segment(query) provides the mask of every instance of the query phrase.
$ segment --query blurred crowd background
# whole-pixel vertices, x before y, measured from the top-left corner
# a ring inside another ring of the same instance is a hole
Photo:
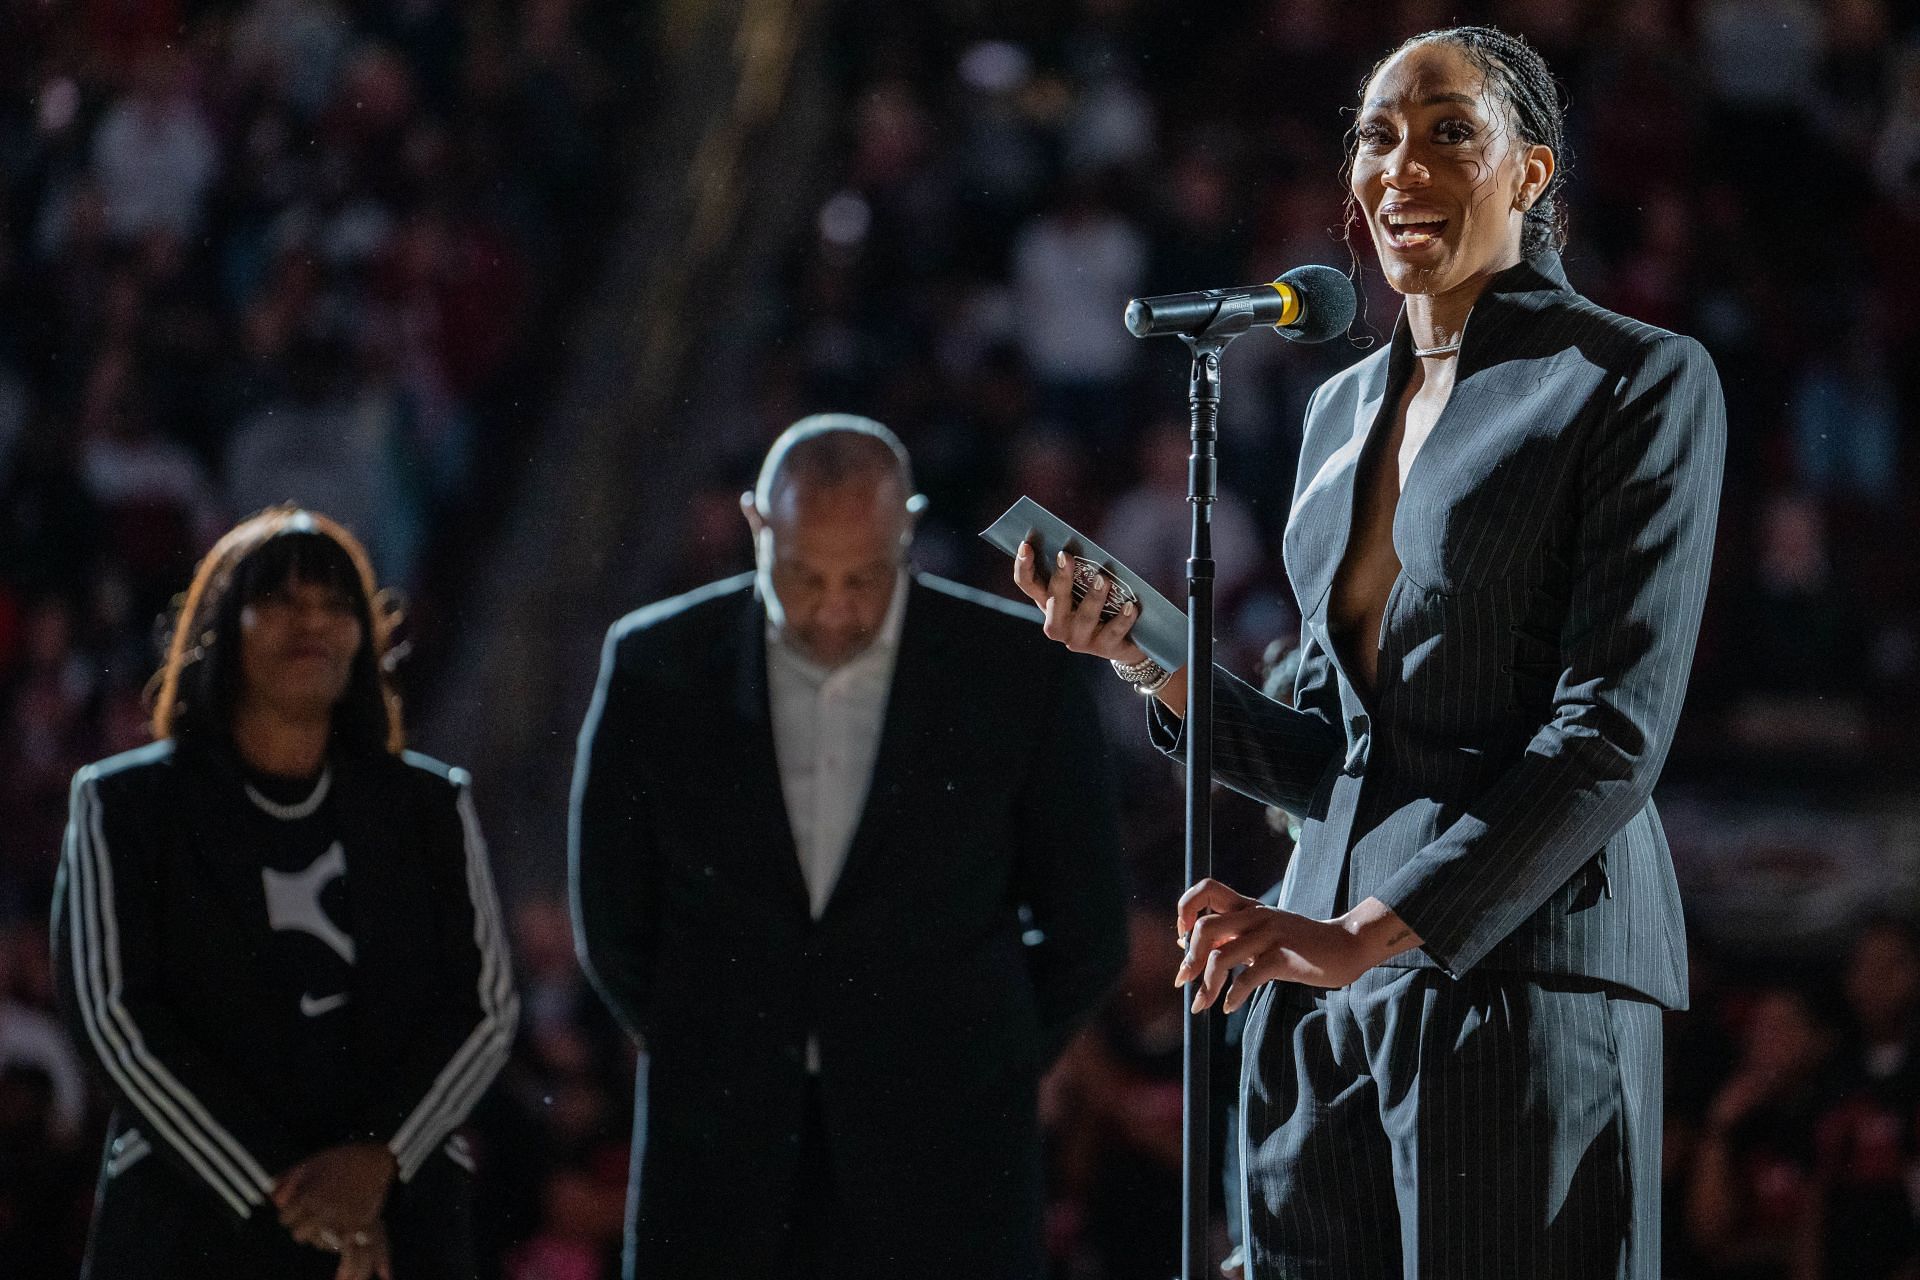
[[[1007,565],[974,536],[1021,493],[1042,501],[1179,599],[1186,544],[1185,351],[1126,337],[1118,319],[1130,295],[1253,282],[1308,261],[1356,270],[1364,302],[1355,340],[1302,349],[1254,334],[1228,354],[1216,542],[1225,661],[1249,672],[1298,624],[1278,555],[1307,394],[1388,335],[1397,311],[1342,203],[1343,138],[1362,76],[1403,36],[1481,18],[1525,33],[1560,75],[1570,104],[1570,277],[1602,305],[1699,337],[1720,365],[1732,429],[1720,543],[1688,716],[1660,793],[1692,919],[1695,1007],[1669,1020],[1665,1231],[1671,1280],[1920,1276],[1920,579],[1912,488],[1920,358],[1920,5],[1879,0],[1512,0],[1498,4],[1249,0],[1201,7],[1136,0],[843,0],[791,7],[797,13],[831,113],[802,179],[749,197],[795,211],[732,347],[727,413],[675,419],[701,442],[691,484],[632,474],[627,501],[673,509],[675,533],[603,597],[570,602],[593,629],[634,605],[749,565],[736,499],[774,433],[818,408],[869,412],[902,433],[932,504],[916,554],[922,566],[1008,594]],[[601,340],[588,300],[636,194],[685,179],[647,171],[633,141],[676,108],[652,71],[678,6],[585,0],[0,0],[0,1001],[0,1276],[71,1276],[84,1236],[104,1101],[51,1014],[45,919],[72,770],[141,741],[157,626],[199,552],[235,517],[293,497],[353,526],[405,602],[415,718],[457,680],[462,630],[511,512],[531,504],[565,520],[566,494],[528,492],[533,457],[577,346]],[[1177,1268],[1181,1026],[1164,929],[1180,873],[1178,775],[1146,748],[1136,700],[1115,685],[1107,699],[1137,903],[1134,958],[1121,989],[1047,1082],[1053,1161],[1049,1243],[1062,1279],[1163,1278]],[[616,1274],[634,1054],[580,981],[551,851],[495,830],[526,1000],[519,1051],[474,1121],[489,1266],[514,1280],[594,1280]],[[1280,878],[1288,842],[1255,805],[1223,796],[1215,861],[1221,877],[1252,893]]]

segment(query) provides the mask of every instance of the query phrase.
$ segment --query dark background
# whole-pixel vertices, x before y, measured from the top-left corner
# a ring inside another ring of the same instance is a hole
[[[1347,238],[1338,173],[1349,112],[1368,67],[1409,33],[1483,19],[1523,32],[1549,58],[1570,103],[1571,279],[1599,303],[1704,341],[1724,378],[1732,437],[1712,593],[1685,723],[1659,793],[1693,921],[1696,1007],[1669,1024],[1669,1277],[1920,1275],[1920,1064],[1905,1047],[1920,995],[1920,807],[1915,791],[1920,635],[1912,442],[1920,359],[1920,28],[1913,5],[1850,0],[1443,3],[771,0],[394,0],[5,0],[0,48],[0,1242],[0,1275],[71,1276],[84,1236],[103,1101],[48,1018],[45,917],[72,770],[141,741],[158,621],[217,532],[265,502],[293,497],[351,523],[407,606],[405,685],[420,747],[474,768],[514,926],[528,1015],[516,1058],[476,1118],[490,1258],[518,1280],[608,1276],[624,1192],[631,1055],[577,979],[560,891],[559,807],[600,630],[623,610],[749,564],[737,498],[774,433],[818,408],[872,413],[906,439],[933,505],[916,554],[922,566],[1009,592],[1005,562],[973,536],[1022,492],[1086,530],[1177,598],[1185,546],[1185,354],[1125,337],[1118,316],[1129,295],[1255,281],[1310,260],[1358,270],[1364,301],[1355,339],[1306,350],[1255,334],[1229,354],[1217,538],[1226,660],[1245,672],[1298,622],[1277,555],[1307,393],[1390,331],[1398,302]],[[1166,1276],[1176,1265],[1179,1022],[1163,935],[1179,869],[1177,777],[1145,748],[1134,699],[1109,690],[1141,939],[1125,986],[1048,1082],[1059,1276]],[[1278,878],[1287,847],[1253,805],[1222,798],[1217,867],[1249,893]]]

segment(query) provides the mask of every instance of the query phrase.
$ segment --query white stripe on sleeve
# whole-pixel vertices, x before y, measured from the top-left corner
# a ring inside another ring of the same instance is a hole
[[[400,1180],[407,1181],[470,1111],[507,1057],[518,1018],[518,1001],[512,987],[510,963],[483,840],[464,771],[452,772],[464,837],[467,885],[474,915],[474,942],[482,958],[477,987],[483,1018],[435,1079],[434,1084],[388,1143],[395,1156]]]
[[[72,890],[69,897],[69,927],[75,988],[85,1027],[103,1066],[150,1124],[237,1214],[245,1218],[272,1190],[272,1180],[252,1156],[148,1048],[124,1001],[111,862],[105,841],[95,771],[89,767],[75,777],[66,847]]]

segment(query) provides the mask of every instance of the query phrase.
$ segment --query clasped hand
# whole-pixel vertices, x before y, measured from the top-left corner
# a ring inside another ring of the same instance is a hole
[[[1245,1003],[1262,983],[1277,980],[1324,988],[1344,987],[1390,957],[1420,943],[1418,938],[1385,906],[1371,897],[1335,920],[1319,920],[1269,906],[1208,878],[1191,887],[1179,901],[1176,931],[1187,953],[1174,978],[1176,987],[1200,980],[1191,1005],[1194,1013],[1211,1006],[1225,992],[1224,1010],[1231,1013]]]
[[[342,1255],[335,1280],[366,1280],[375,1275],[392,1280],[386,1235],[380,1215],[395,1172],[394,1158],[385,1146],[375,1143],[353,1143],[327,1148],[295,1166],[277,1181],[272,1197],[282,1223],[298,1242]]]

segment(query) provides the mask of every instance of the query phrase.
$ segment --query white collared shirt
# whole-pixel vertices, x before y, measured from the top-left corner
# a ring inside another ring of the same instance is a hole
[[[904,617],[909,577],[902,569],[880,631],[872,645],[850,661],[831,669],[818,666],[791,647],[770,619],[765,634],[773,735],[786,808],[814,919],[821,917],[840,876],[866,802],[876,758]]]

